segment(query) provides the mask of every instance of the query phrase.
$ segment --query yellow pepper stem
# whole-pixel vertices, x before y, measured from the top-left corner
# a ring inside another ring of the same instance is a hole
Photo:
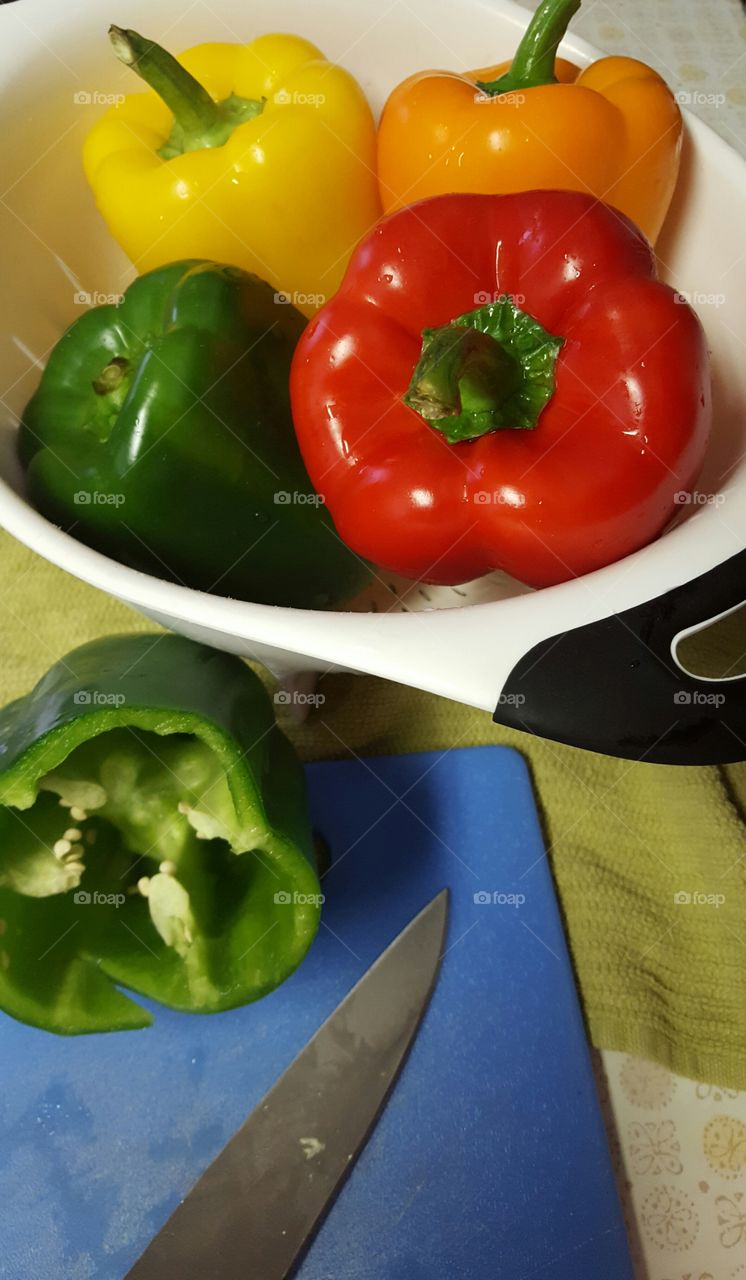
[[[161,98],[173,113],[174,123],[171,134],[158,153],[165,160],[189,151],[222,146],[227,142],[236,127],[260,114],[264,106],[264,100],[243,98],[233,94],[217,103],[203,87],[168,51],[134,31],[111,25],[109,35],[116,57],[139,75]]]
[[[570,21],[579,8],[582,0],[543,0],[535,12],[519,45],[509,70],[493,82],[477,82],[481,91],[491,95],[501,94],[557,82],[554,70],[558,47],[565,34]]]

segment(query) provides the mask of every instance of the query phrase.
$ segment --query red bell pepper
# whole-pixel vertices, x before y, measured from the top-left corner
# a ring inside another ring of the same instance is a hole
[[[533,587],[549,585],[598,568],[640,548],[661,532],[696,479],[707,444],[711,414],[709,366],[705,337],[695,314],[676,291],[656,280],[652,249],[629,219],[585,194],[545,191],[505,195],[447,195],[422,201],[385,219],[358,245],[339,291],[309,324],[296,349],[291,378],[293,413],[300,445],[312,482],[325,499],[340,535],[358,554],[408,578],[452,585],[500,568]]]

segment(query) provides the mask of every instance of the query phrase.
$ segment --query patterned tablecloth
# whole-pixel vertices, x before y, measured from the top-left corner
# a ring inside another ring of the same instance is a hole
[[[661,1067],[615,1052],[599,1054],[599,1073],[613,1123],[611,1129],[635,1258],[641,1280],[746,1280],[746,1094],[673,1076]],[[742,154],[746,156],[746,14],[737,0],[614,0],[590,0],[573,24],[577,32],[606,52],[631,54],[655,66],[675,89],[682,105],[701,117]]]
[[[598,1055],[600,1089],[606,1104],[613,1150],[639,1280],[746,1280],[746,1093],[676,1077],[654,1063],[607,1050]]]

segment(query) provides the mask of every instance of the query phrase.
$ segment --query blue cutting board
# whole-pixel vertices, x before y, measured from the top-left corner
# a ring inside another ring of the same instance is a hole
[[[325,880],[324,924],[306,962],[286,985],[258,1005],[206,1018],[156,1010],[155,1027],[142,1031],[64,1040],[2,1018],[0,1069],[0,1276],[13,1280],[120,1280],[201,1173],[326,1016],[404,925],[446,884],[452,890],[448,946],[433,1000],[395,1091],[299,1272],[301,1280],[629,1280],[632,1272],[576,994],[527,772],[521,756],[507,748],[490,747],[308,766],[314,822],[331,846],[335,862]]]

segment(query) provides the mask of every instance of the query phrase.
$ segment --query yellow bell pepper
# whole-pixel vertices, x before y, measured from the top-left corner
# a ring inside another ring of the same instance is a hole
[[[246,45],[211,43],[190,48],[177,59],[136,33],[111,27],[110,34],[116,55],[146,81],[152,91],[131,95],[105,112],[86,137],[83,154],[85,171],[103,218],[140,273],[178,259],[201,258],[240,266],[266,279],[308,316],[338,287],[351,250],[381,214],[375,174],[375,129],[369,106],[358,84],[345,70],[326,61],[316,46],[294,35],[265,35]]]

